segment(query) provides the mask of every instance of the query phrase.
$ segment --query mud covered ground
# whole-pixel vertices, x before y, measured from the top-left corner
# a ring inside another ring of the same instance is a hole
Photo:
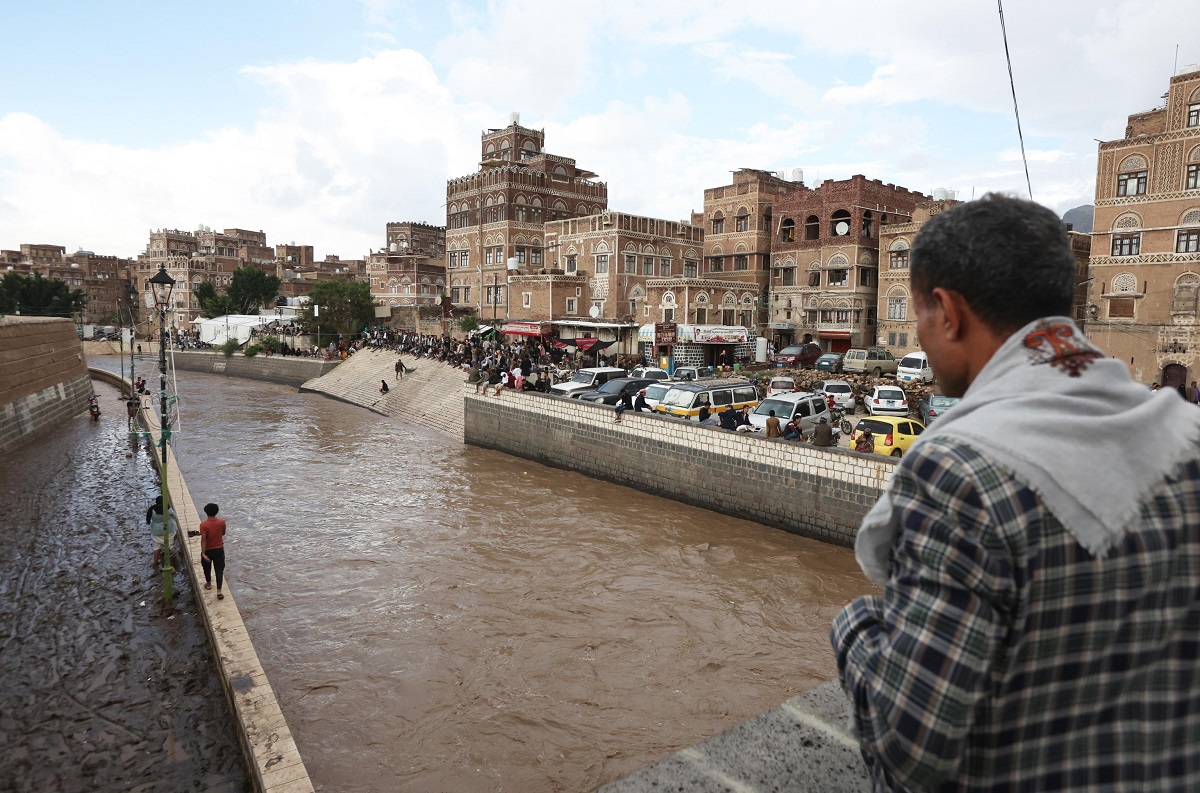
[[[232,720],[218,682],[186,576],[175,573],[176,613],[160,615],[161,575],[151,566],[151,541],[144,523],[144,513],[157,490],[148,448],[129,442],[124,409],[113,387],[95,382],[104,413],[98,422],[83,413],[12,453],[0,463],[0,510],[7,522],[8,536],[0,546],[0,791],[249,791]]]

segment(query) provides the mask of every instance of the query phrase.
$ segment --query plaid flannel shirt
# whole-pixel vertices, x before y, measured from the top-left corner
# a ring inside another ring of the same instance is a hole
[[[878,790],[1001,791],[1072,790],[1139,791],[1200,791],[1200,459],[1181,465],[1141,506],[1139,522],[1101,559],[1084,550],[1032,492],[969,445],[934,438],[914,448],[898,467],[892,488],[903,528],[893,551],[885,595],[857,598],[836,617],[831,638],[864,756]]]

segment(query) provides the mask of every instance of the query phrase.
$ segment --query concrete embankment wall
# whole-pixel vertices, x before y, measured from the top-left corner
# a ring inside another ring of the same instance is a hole
[[[468,393],[465,398],[465,440],[468,444],[494,449],[556,467],[565,468],[652,493],[840,545],[852,545],[858,525],[894,471],[895,459],[840,450],[819,450],[800,444],[771,440],[655,415],[626,413],[621,424],[613,424],[614,411],[596,405],[506,390],[501,397],[483,397]]]
[[[268,356],[261,354],[249,358],[239,352],[227,358],[222,352],[193,350],[177,350],[172,353],[175,367],[180,370],[221,374],[299,387],[311,379],[321,377],[337,367],[339,362],[316,359],[274,355]]]
[[[0,322],[0,452],[15,448],[45,430],[84,410],[92,390],[75,325],[67,319],[31,317],[1,317]]]
[[[225,599],[217,600],[215,590],[203,590],[199,537],[188,537],[186,532],[198,530],[201,519],[172,450],[168,446],[167,465],[167,482],[170,500],[178,519],[180,535],[176,543],[183,557],[183,572],[189,577],[192,589],[197,595],[197,609],[206,631],[218,674],[236,725],[248,775],[259,793],[311,793],[314,789],[276,698],[252,644],[236,602],[230,580],[225,581]],[[141,420],[158,443],[158,416],[151,407],[153,397],[143,397]],[[93,367],[89,375],[113,384],[129,394],[132,385],[117,374]],[[161,458],[156,450],[154,461],[162,474]]]

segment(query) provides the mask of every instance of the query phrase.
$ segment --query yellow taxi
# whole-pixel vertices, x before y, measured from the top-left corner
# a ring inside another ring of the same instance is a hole
[[[924,430],[925,426],[920,421],[906,417],[888,416],[872,416],[858,420],[849,436],[851,450],[855,450],[855,444],[864,429],[869,428],[874,437],[874,453],[888,455],[901,458]]]

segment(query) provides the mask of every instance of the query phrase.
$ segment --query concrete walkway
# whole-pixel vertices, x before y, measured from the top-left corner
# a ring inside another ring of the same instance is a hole
[[[394,368],[398,355],[391,351],[361,350],[348,358],[330,373],[304,383],[300,390],[319,393],[366,408],[383,415],[399,417],[416,424],[439,430],[461,441],[463,437],[463,401],[466,373],[447,364],[427,359],[418,360],[407,354],[400,356],[411,371],[397,380]],[[388,382],[390,392],[384,395],[380,394],[380,380]]]

